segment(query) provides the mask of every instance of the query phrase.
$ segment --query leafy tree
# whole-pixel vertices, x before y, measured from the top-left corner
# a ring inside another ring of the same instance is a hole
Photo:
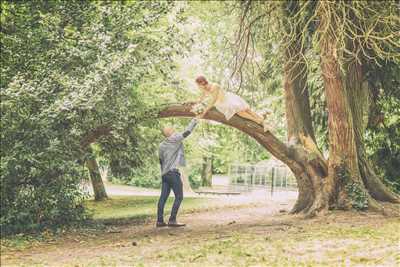
[[[369,92],[374,91],[364,82],[368,74],[368,69],[380,60],[398,61],[398,45],[394,41],[393,32],[396,32],[397,17],[393,15],[397,5],[392,1],[387,1],[384,6],[378,6],[377,2],[350,2],[340,1],[336,3],[328,1],[312,2],[285,1],[279,4],[271,3],[263,5],[263,13],[278,11],[282,20],[277,17],[279,29],[283,30],[282,52],[285,60],[284,73],[286,114],[289,144],[294,148],[304,149],[309,153],[307,162],[303,162],[307,175],[296,173],[296,167],[291,167],[298,179],[299,189],[299,197],[293,211],[297,212],[302,211],[311,214],[332,207],[340,208],[359,207],[375,209],[382,209],[375,200],[398,202],[399,198],[388,190],[376,175],[366,155],[364,140],[369,103],[367,99]],[[306,51],[313,49],[320,59],[320,70],[326,103],[326,109],[329,115],[327,119],[329,159],[325,160],[317,145],[311,118],[309,95],[307,84],[307,62]],[[248,1],[244,3],[245,15],[254,13],[254,5]]]
[[[2,192],[1,223],[5,231],[19,231],[41,227],[52,224],[61,224],[84,219],[88,216],[82,206],[83,195],[80,186],[83,165],[90,154],[88,150],[91,143],[98,142],[104,154],[118,164],[120,170],[127,158],[140,159],[136,146],[140,138],[135,134],[139,118],[143,117],[144,105],[139,96],[139,83],[153,75],[170,76],[173,65],[169,58],[181,51],[186,38],[178,38],[180,31],[173,22],[170,26],[167,20],[179,19],[181,6],[166,2],[130,2],[31,1],[27,2],[2,2],[1,46],[2,50],[1,87],[1,140],[2,144],[1,159],[1,188]]]

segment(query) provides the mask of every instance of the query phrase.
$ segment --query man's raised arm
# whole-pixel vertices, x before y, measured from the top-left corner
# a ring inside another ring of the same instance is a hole
[[[189,124],[186,128],[182,133],[178,133],[176,136],[176,141],[181,141],[185,138],[190,135],[197,124],[198,123],[198,119],[197,118],[193,118]]]

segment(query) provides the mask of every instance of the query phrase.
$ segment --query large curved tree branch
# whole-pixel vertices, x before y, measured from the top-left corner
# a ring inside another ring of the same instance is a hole
[[[212,108],[203,118],[206,119],[216,121],[235,128],[247,134],[252,137],[261,145],[265,148],[274,156],[290,167],[294,173],[299,173],[303,172],[305,166],[310,158],[304,149],[298,147],[292,147],[287,145],[281,141],[270,132],[268,131],[265,133],[262,126],[254,122],[236,115],[233,116],[230,120],[226,120],[223,114],[219,112],[216,108]],[[175,117],[193,117],[196,115],[191,111],[192,103],[187,103],[183,104],[172,104],[161,109],[158,115],[160,118]],[[316,160],[316,164],[320,165],[320,169],[323,174],[327,173],[326,162],[322,160]]]

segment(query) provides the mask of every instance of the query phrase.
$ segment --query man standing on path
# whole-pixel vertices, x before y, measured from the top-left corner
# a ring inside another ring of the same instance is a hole
[[[159,151],[159,156],[161,168],[162,182],[161,194],[158,202],[157,219],[156,227],[165,227],[163,226],[178,227],[185,226],[185,224],[177,223],[176,218],[180,205],[183,199],[183,187],[180,173],[178,168],[186,165],[182,140],[183,141],[191,133],[196,125],[198,120],[194,117],[183,133],[175,133],[174,129],[170,127],[166,127],[162,129],[163,135],[167,138],[160,144]],[[172,188],[175,198],[168,223],[169,224],[165,224],[163,216],[165,204]]]

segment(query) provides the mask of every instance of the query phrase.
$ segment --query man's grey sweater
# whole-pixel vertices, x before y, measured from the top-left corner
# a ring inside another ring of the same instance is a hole
[[[182,141],[191,133],[197,124],[197,118],[193,118],[187,128],[181,133],[175,133],[167,138],[160,144],[159,149],[159,156],[161,168],[161,173],[162,175],[166,174],[169,170],[175,169],[181,166],[185,166],[186,165],[184,153],[183,145]]]

